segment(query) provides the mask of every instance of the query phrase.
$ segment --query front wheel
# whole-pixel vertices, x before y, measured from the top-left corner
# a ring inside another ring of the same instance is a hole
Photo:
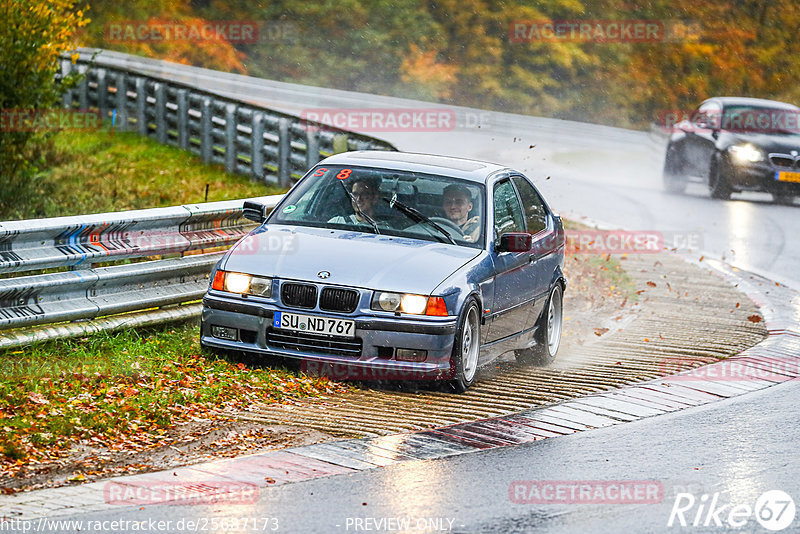
[[[712,198],[726,200],[730,199],[732,192],[724,163],[721,157],[716,153],[711,161],[709,172],[709,190]]]
[[[795,195],[785,194],[773,193],[773,201],[777,204],[781,205],[790,206],[794,204]]]
[[[450,382],[451,387],[457,392],[464,392],[474,383],[478,362],[480,347],[480,311],[475,299],[470,299],[465,306],[460,317],[454,340],[453,350],[451,360],[451,366],[455,369],[454,377]]]
[[[556,356],[560,343],[562,331],[562,315],[563,291],[560,284],[556,283],[551,290],[546,306],[537,322],[537,329],[535,335],[536,344],[531,347],[514,351],[518,362],[526,364],[545,365],[552,363]]]

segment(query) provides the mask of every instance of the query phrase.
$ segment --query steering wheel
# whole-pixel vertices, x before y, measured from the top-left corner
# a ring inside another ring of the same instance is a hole
[[[451,233],[452,236],[463,240],[464,236],[463,230],[455,223],[450,220],[446,218],[440,217],[430,217],[429,220],[435,223],[440,226],[444,229]]]

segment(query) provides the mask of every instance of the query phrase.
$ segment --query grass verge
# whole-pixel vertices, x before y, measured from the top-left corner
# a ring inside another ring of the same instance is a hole
[[[95,131],[61,131],[39,147],[38,162],[40,169],[31,178],[33,186],[25,195],[19,195],[9,213],[0,213],[0,219],[4,220],[60,216],[162,207],[204,202],[208,185],[208,201],[228,200],[282,193],[281,189],[251,180],[247,177],[227,173],[222,166],[204,164],[200,158],[189,152],[161,144],[154,140],[132,132],[112,132],[106,128]]]
[[[178,424],[196,419],[232,420],[237,412],[258,403],[271,403],[344,391],[345,387],[324,377],[310,377],[282,369],[253,367],[202,353],[198,344],[199,326],[195,322],[140,331],[125,331],[115,334],[99,334],[76,340],[55,341],[0,353],[0,477],[12,475],[24,466],[53,463],[69,455],[71,449],[85,445],[105,447],[109,450],[144,450],[170,444],[167,432]]]

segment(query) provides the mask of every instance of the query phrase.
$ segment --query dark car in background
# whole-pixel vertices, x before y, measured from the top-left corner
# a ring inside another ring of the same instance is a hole
[[[562,223],[527,178],[517,171],[492,163],[437,156],[379,151],[346,153],[329,157],[310,170],[268,215],[265,206],[247,201],[244,215],[262,224],[228,251],[211,274],[211,285],[203,301],[201,344],[206,348],[302,360],[305,371],[333,371],[336,378],[447,381],[459,392],[472,385],[478,367],[511,350],[520,361],[547,364],[555,357],[561,337],[565,242]],[[467,224],[458,225],[449,214],[457,204],[466,212]],[[292,245],[277,249],[270,244],[282,241]]]
[[[792,204],[795,196],[800,194],[800,108],[790,104],[769,100],[738,97],[715,97],[704,101],[687,119],[678,123],[671,134],[666,152],[663,173],[664,189],[674,193],[683,192],[689,182],[706,183],[713,199],[728,199],[733,192],[760,191],[771,193],[776,203]]]

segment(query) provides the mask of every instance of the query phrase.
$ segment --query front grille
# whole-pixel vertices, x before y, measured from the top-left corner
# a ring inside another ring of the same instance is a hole
[[[317,294],[317,288],[312,285],[292,283],[284,283],[281,288],[281,300],[286,306],[302,308],[314,308],[316,304]]]
[[[773,164],[780,167],[792,168],[795,162],[794,158],[788,155],[774,155],[769,157]]]
[[[333,288],[324,288],[321,293],[320,301],[319,305],[321,309],[327,311],[344,312],[348,313],[354,311],[358,304],[359,298],[359,294],[356,290]]]
[[[269,328],[266,332],[266,340],[268,347],[276,349],[294,350],[299,351],[341,356],[360,357],[363,343],[360,338],[344,339],[326,335],[316,335],[303,332]]]

